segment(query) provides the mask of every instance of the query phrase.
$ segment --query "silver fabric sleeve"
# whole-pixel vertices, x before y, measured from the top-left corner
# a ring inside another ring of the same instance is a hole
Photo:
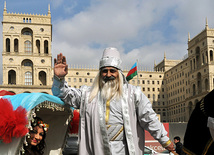
[[[143,128],[149,132],[154,138],[154,139],[158,140],[160,144],[165,144],[169,139],[167,135],[167,132],[157,116],[157,115],[152,108],[152,105],[148,99],[141,91],[140,87],[136,87],[135,93],[136,103],[136,110],[139,122],[142,128]]]
[[[64,79],[60,80],[54,77],[54,79],[52,87],[52,91],[53,95],[58,97],[62,99],[65,103],[66,104],[68,104],[73,107],[78,109],[80,107],[81,97],[81,93],[82,95],[81,89],[78,89],[69,87],[67,83]]]

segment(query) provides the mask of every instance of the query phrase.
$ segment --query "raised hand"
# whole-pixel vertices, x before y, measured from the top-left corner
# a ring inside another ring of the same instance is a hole
[[[62,78],[63,78],[67,75],[68,71],[68,66],[66,62],[66,57],[62,55],[64,54],[61,53],[57,55],[57,60],[55,57],[54,62],[54,73],[57,77]]]

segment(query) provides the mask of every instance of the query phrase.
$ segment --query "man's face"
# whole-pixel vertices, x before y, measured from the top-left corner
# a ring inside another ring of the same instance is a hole
[[[119,75],[118,71],[119,70],[113,67],[105,67],[101,69],[101,74],[102,78],[105,82],[116,79]]]

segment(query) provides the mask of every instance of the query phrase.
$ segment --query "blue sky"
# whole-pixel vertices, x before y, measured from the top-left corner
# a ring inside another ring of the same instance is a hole
[[[188,31],[191,39],[205,28],[205,21],[207,16],[209,28],[213,28],[214,22],[214,0],[173,0],[99,0],[16,0],[7,0],[7,12],[43,14],[47,14],[48,6],[50,3],[53,28],[52,52],[53,58],[61,51],[67,58],[68,64],[98,65],[99,59],[101,58],[103,50],[107,47],[112,46],[119,49],[123,63],[123,68],[130,68],[138,58],[139,67],[152,69],[154,65],[154,60],[157,64],[163,59],[165,51],[167,59],[182,59],[188,53],[187,50]],[[3,14],[4,1],[0,0],[0,10]],[[0,49],[2,52],[2,35],[0,42]],[[2,26],[0,26],[0,33],[2,34]],[[2,14],[0,18],[2,22]]]

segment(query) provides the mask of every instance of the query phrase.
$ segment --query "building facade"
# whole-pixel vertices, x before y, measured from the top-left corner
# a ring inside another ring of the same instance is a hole
[[[4,7],[2,26],[3,24],[3,33],[2,31],[3,39],[2,64],[3,69],[3,83],[2,87],[6,89],[16,93],[31,92],[38,92],[51,93],[50,89],[52,82],[52,56],[51,51],[52,33],[52,29],[50,7],[49,7],[47,15],[41,15],[8,13],[6,7],[6,1]]]
[[[213,58],[214,42],[214,29],[209,28],[207,22],[204,30],[192,39],[188,38],[188,56],[182,60],[167,60],[165,53],[163,59],[159,64],[155,65],[153,71],[146,71],[138,68],[138,76],[136,76],[128,83],[141,87],[144,94],[148,97],[152,104],[155,112],[160,115],[161,122],[187,122],[196,103],[209,92],[214,88],[214,62]],[[2,22],[3,28],[3,47],[2,56],[3,78],[3,83],[0,87],[2,89],[16,93],[33,92],[42,92],[51,94],[51,89],[53,72],[51,48],[52,38],[52,30],[50,6],[49,5],[47,15],[18,14],[14,13],[8,13],[6,7],[6,3],[5,3]],[[83,85],[92,85],[94,79],[98,73],[98,68],[92,67],[87,67],[73,66],[69,68],[68,74],[65,79],[68,83],[69,86],[77,88]],[[127,69],[123,70],[125,76],[128,72]]]

